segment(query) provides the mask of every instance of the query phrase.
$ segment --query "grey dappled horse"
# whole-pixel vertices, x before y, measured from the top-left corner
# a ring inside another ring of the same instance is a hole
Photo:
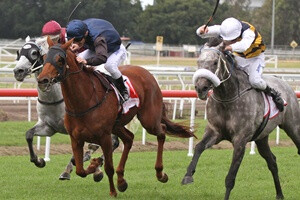
[[[234,147],[233,156],[230,168],[225,180],[226,191],[225,196],[225,200],[229,199],[230,193],[235,184],[235,179],[242,160],[245,153],[246,144],[251,141],[255,141],[260,155],[266,160],[268,167],[272,174],[276,190],[276,199],[283,199],[284,196],[281,189],[276,160],[275,156],[271,151],[268,142],[269,134],[278,126],[283,129],[295,144],[298,150],[298,154],[300,154],[300,111],[298,102],[295,93],[287,83],[273,76],[262,76],[271,87],[275,88],[280,92],[287,103],[283,112],[280,112],[278,116],[268,121],[263,131],[259,134],[255,134],[263,122],[264,102],[262,94],[251,87],[245,72],[234,67],[234,61],[229,54],[227,59],[222,52],[222,43],[215,47],[205,46],[202,50],[198,60],[198,69],[193,78],[196,91],[200,99],[204,100],[208,99],[207,104],[207,114],[208,124],[205,129],[205,132],[201,141],[196,145],[194,155],[181,184],[187,184],[193,182],[193,178],[199,157],[204,150],[224,140],[230,141]],[[208,98],[208,91],[213,88],[213,94]]]
[[[46,91],[42,91],[37,86],[38,94],[37,108],[38,122],[34,126],[26,132],[26,138],[30,154],[30,159],[36,166],[41,168],[45,166],[46,164],[43,158],[38,158],[34,151],[32,144],[34,136],[48,136],[50,137],[57,133],[68,134],[64,126],[65,105],[64,103],[60,84],[54,84]],[[22,48],[18,53],[17,63],[14,69],[14,76],[17,81],[23,81],[27,76],[31,76],[33,72],[37,78],[41,70],[43,62],[43,57],[48,51],[48,47],[47,38],[45,37],[32,40],[28,37]],[[59,178],[61,180],[69,180],[73,167],[74,160],[72,158]],[[90,155],[100,147],[98,145],[90,144],[88,146],[88,150],[85,154],[84,161],[90,160]],[[100,181],[104,175],[100,170],[95,174],[94,179],[96,181]],[[118,147],[119,143],[117,136],[112,137],[114,149]]]

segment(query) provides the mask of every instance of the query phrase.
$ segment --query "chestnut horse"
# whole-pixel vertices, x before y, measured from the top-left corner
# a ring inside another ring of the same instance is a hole
[[[162,157],[165,138],[165,134],[178,137],[187,138],[194,136],[189,130],[189,128],[172,122],[167,118],[161,91],[154,77],[148,71],[141,67],[131,65],[120,67],[121,73],[129,78],[139,98],[140,103],[138,107],[133,107],[125,114],[119,115],[119,102],[115,92],[106,88],[100,83],[98,78],[94,74],[94,69],[86,67],[76,62],[76,57],[74,53],[68,49],[74,40],[71,40],[63,45],[54,45],[51,39],[47,38],[50,48],[44,66],[43,70],[38,77],[39,87],[45,89],[56,82],[61,82],[61,86],[66,106],[65,125],[71,139],[72,148],[75,159],[76,169],[76,174],[84,178],[89,174],[94,173],[99,164],[99,160],[95,158],[91,160],[91,163],[86,170],[83,167],[83,147],[85,142],[94,143],[101,146],[105,159],[105,163],[104,168],[109,180],[111,197],[117,195],[113,180],[114,170],[112,156],[112,150],[111,133],[116,135],[124,142],[124,149],[118,166],[116,170],[118,190],[122,192],[127,189],[127,183],[124,177],[125,164],[130,150],[132,146],[134,134],[124,127],[136,115],[142,125],[149,133],[157,136],[158,145],[157,158],[155,165],[157,179],[164,183],[168,181],[168,176],[163,171],[163,162]]]

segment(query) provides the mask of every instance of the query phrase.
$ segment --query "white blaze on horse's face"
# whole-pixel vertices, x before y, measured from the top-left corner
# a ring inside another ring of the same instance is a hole
[[[14,76],[17,81],[22,81],[24,80],[26,76],[31,74],[31,65],[32,65],[28,59],[24,56],[21,56],[18,61],[13,71],[14,71]]]

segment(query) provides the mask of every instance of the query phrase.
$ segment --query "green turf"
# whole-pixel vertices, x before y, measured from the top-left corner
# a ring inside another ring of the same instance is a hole
[[[164,168],[169,177],[169,181],[165,184],[161,183],[156,180],[154,167],[156,152],[131,152],[126,166],[125,177],[129,185],[127,190],[123,193],[118,192],[118,199],[128,199],[132,200],[149,199],[164,199],[169,200],[195,199],[208,200],[223,199],[225,190],[224,181],[228,171],[231,160],[232,150],[206,150],[200,158],[194,178],[194,183],[182,187],[180,183],[185,173],[191,158],[186,156],[186,151],[164,151]],[[107,176],[99,183],[93,183],[92,176],[82,179],[72,172],[71,181],[59,181],[58,176],[63,170],[70,155],[53,155],[45,168],[39,169],[29,162],[28,156],[0,156],[0,161],[2,169],[0,172],[0,182],[1,188],[0,199],[26,199],[30,200],[51,199],[68,199],[72,200],[81,199],[110,199]],[[237,176],[235,187],[231,194],[231,200],[275,200],[275,190],[271,174],[268,170],[264,160],[258,155],[249,155],[249,151],[247,151]],[[300,158],[296,153],[296,147],[277,147],[272,149],[277,158],[280,179],[284,194],[287,200],[295,200],[300,199],[299,180],[300,173],[299,169],[300,165]],[[114,153],[114,160],[115,166],[118,162],[120,157],[120,153]],[[114,177],[116,181],[116,174]]]

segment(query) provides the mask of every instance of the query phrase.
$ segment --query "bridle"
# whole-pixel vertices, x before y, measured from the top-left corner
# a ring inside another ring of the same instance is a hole
[[[215,72],[213,73],[220,81],[219,80],[219,85],[227,81],[231,76],[231,70],[228,69],[228,66],[226,61],[224,57],[224,55],[220,50],[213,48],[204,48],[200,51],[213,51],[217,52],[218,56],[219,56],[218,59],[217,68]],[[224,69],[225,69],[223,74],[219,74],[221,73],[222,62],[223,64]],[[222,78],[225,77],[226,73],[228,74],[226,78]],[[202,69],[202,70],[206,70],[211,71],[207,69]],[[215,85],[215,87],[219,87],[217,86]],[[219,77],[220,75],[220,79]]]
[[[58,76],[55,77],[50,80],[46,87],[47,89],[52,83],[62,82],[66,79],[71,75],[79,73],[83,71],[83,64],[80,64],[79,69],[79,70],[72,72],[68,72],[67,59],[67,51],[61,48],[61,44],[56,44],[58,45],[51,46],[47,55],[47,57],[44,63],[44,64],[49,63],[53,66],[54,66],[58,73]],[[96,94],[96,104],[92,106],[86,110],[82,112],[73,112],[67,109],[67,106],[65,109],[67,114],[73,117],[80,117],[97,108],[105,101],[109,92],[109,89],[107,89],[104,96],[103,96],[100,100]],[[62,66],[59,66],[56,60],[55,60],[58,55],[63,62],[64,62]],[[92,82],[94,92],[96,92],[96,89],[95,84],[91,78],[90,77],[90,81]]]
[[[218,58],[217,68],[215,72],[214,73],[211,71],[207,69],[202,68],[197,71],[201,70],[199,74],[199,77],[203,77],[209,79],[213,84],[215,88],[227,81],[231,77],[234,66],[234,59],[230,52],[224,52],[224,53],[219,50],[215,48],[203,48],[201,51],[207,50],[216,51],[219,57]],[[252,87],[247,88],[240,92],[238,79],[236,76],[238,94],[232,98],[228,99],[220,99],[215,96],[214,93],[210,96],[216,101],[222,103],[230,103],[235,101],[242,96],[252,89]],[[228,66],[228,62],[226,61],[225,56],[231,61],[231,65],[230,67]],[[220,74],[223,66],[224,70],[224,74]],[[210,76],[206,77],[207,73]],[[228,74],[226,78],[222,78],[224,77],[227,75],[226,74]],[[218,80],[216,81],[211,81],[213,80]],[[198,72],[196,71],[195,75]]]
[[[68,72],[67,59],[67,57],[66,50],[65,50],[61,48],[61,44],[57,44],[55,45],[50,47],[46,58],[43,65],[47,64],[45,63],[49,63],[53,66],[54,66],[58,73],[58,75],[50,80],[49,84],[52,84],[64,81],[66,78],[72,74],[76,74],[82,71],[83,70],[83,66],[82,63],[79,67],[79,70],[72,72]],[[63,65],[61,66],[59,66],[56,60],[55,60],[57,57],[58,55],[59,57],[63,63]]]
[[[26,57],[31,64],[31,67],[26,71],[28,75],[43,67],[43,57],[41,48],[35,43],[33,42],[27,42],[22,48],[20,51],[17,51],[17,60],[19,60],[21,56],[22,56]]]

